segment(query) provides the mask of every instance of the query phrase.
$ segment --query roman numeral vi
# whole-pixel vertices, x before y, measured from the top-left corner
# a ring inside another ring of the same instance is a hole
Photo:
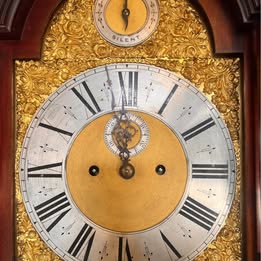
[[[128,240],[127,238],[119,237],[118,254],[118,261],[124,261],[125,259],[124,257],[126,253],[127,259],[127,261],[132,261],[132,259],[129,245]],[[124,247],[125,245],[125,249]]]

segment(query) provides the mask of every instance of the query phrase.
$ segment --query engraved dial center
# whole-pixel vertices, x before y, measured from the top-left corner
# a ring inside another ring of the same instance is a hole
[[[71,148],[67,157],[66,172],[66,178],[70,193],[75,203],[85,216],[97,225],[113,231],[128,232],[133,232],[138,231],[152,227],[158,224],[168,217],[176,208],[183,196],[186,188],[187,180],[187,162],[185,153],[183,147],[175,133],[161,121],[153,116],[139,112],[134,113],[143,119],[150,131],[150,139],[145,149],[140,153],[131,159],[131,163],[135,168],[135,176],[128,180],[122,178],[119,174],[119,170],[121,163],[119,156],[111,151],[104,142],[104,133],[105,127],[113,117],[113,113],[106,114],[94,120],[84,127],[72,143]],[[158,175],[155,170],[159,164],[163,164],[166,169],[165,175]],[[97,166],[99,169],[99,175],[90,175],[89,170],[90,166]],[[92,150],[87,155],[86,151],[87,149]]]

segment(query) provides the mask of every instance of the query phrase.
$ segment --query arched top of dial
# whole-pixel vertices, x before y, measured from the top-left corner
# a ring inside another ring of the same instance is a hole
[[[149,38],[151,34],[155,31],[158,25],[159,19],[159,7],[158,0],[134,0],[96,0],[94,8],[94,20],[96,27],[103,38],[109,42],[115,45],[123,47],[128,47],[135,46],[141,43]]]

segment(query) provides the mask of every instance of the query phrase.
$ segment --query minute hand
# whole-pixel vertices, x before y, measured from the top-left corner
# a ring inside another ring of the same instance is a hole
[[[115,98],[114,93],[112,87],[112,82],[110,78],[109,73],[107,66],[105,66],[106,73],[107,77],[107,84],[108,84],[111,95],[111,109],[114,110],[115,106]]]

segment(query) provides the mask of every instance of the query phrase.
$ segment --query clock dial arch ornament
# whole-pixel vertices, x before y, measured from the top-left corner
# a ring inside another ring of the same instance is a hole
[[[29,216],[37,231],[45,242],[60,256],[65,260],[96,260],[102,258],[106,260],[191,260],[207,247],[221,229],[232,203],[235,186],[235,159],[233,146],[229,133],[218,112],[202,93],[189,82],[174,73],[158,67],[140,63],[116,63],[90,69],[72,78],[55,91],[36,113],[25,136],[20,163],[20,180],[24,202]],[[121,167],[125,167],[124,172],[128,172],[131,165],[136,172],[126,178],[120,172]],[[122,147],[128,157],[122,157]],[[129,153],[132,148],[138,152]],[[116,129],[118,137],[113,136]],[[106,135],[110,137],[106,142]],[[116,146],[119,151],[113,150]]]
[[[136,1],[130,0],[96,0],[95,2],[93,15],[96,28],[103,38],[112,44],[122,47],[128,47],[135,46],[143,42],[149,38],[156,30],[159,22],[159,5],[158,0],[134,0]]]

